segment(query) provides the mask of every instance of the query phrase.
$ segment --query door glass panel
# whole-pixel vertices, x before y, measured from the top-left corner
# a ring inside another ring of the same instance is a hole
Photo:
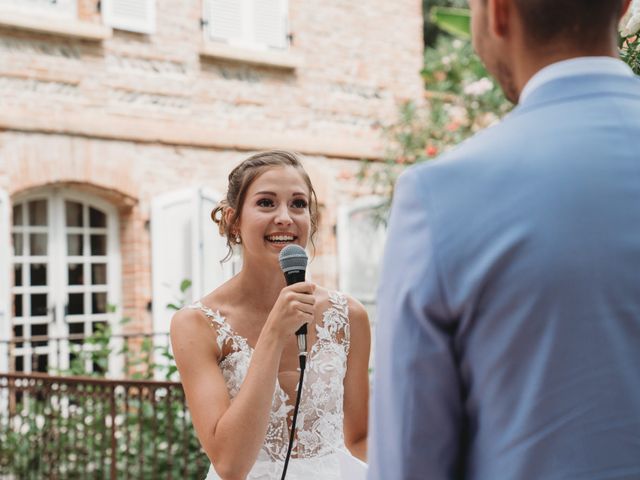
[[[30,264],[30,282],[32,286],[43,286],[47,284],[47,264],[40,263]]]
[[[15,286],[22,286],[22,264],[14,264],[14,282]]]
[[[91,235],[91,255],[100,256],[106,255],[107,251],[107,246],[106,235]]]
[[[83,274],[83,264],[75,263],[69,263],[68,266],[68,285],[81,285],[84,283]]]
[[[23,225],[23,208],[22,204],[18,204],[20,205],[15,205],[13,208],[13,225],[15,226],[19,226]]]
[[[34,226],[45,226],[48,224],[47,219],[47,200],[36,200],[28,203],[29,213],[28,224]]]
[[[47,246],[48,248],[47,239],[47,234],[38,233],[36,234],[30,234],[30,255],[35,256],[42,256],[47,255]]]
[[[84,314],[84,293],[69,293],[67,312],[70,315],[77,315]]]
[[[66,225],[70,227],[83,227],[83,211],[82,204],[75,202],[67,201],[65,202],[66,220]]]
[[[31,316],[43,316],[47,314],[47,294],[30,294],[31,306]]]
[[[97,227],[102,228],[106,227],[106,215],[102,212],[90,206],[89,211],[89,221],[90,227]]]
[[[23,315],[23,295],[19,294],[15,294],[14,297],[14,316],[17,317],[22,317]]]
[[[98,293],[92,293],[92,313],[97,314],[107,313],[107,296],[106,292],[102,292]]]
[[[23,234],[21,233],[13,233],[13,238],[14,256],[22,256],[24,253]]]
[[[92,264],[91,269],[92,267],[92,285],[106,285],[107,281],[107,264]]]
[[[13,329],[14,338],[23,338],[23,326],[21,325],[15,325],[14,324]],[[23,342],[18,342],[15,344],[16,348],[19,348],[23,346]]]
[[[67,325],[69,325],[69,334],[83,334],[84,332],[84,323],[80,322],[71,322]]]
[[[79,256],[83,255],[83,234],[67,234],[67,252],[69,256]]]
[[[36,324],[31,326],[31,337],[46,337],[48,334],[48,324]],[[38,341],[33,343],[34,346],[45,346],[47,343],[47,341]]]

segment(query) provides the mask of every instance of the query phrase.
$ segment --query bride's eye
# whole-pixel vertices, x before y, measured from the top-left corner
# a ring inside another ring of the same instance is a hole
[[[292,202],[292,206],[295,208],[307,208],[308,204],[306,200],[302,199],[296,199]]]
[[[266,198],[261,198],[263,199],[259,199],[256,204],[260,207],[272,207],[274,204],[273,200]]]

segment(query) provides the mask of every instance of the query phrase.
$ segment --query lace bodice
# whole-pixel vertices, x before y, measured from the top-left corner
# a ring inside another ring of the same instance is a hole
[[[324,456],[344,447],[343,426],[343,385],[350,342],[347,299],[344,295],[334,292],[329,294],[329,307],[323,313],[321,323],[315,325],[317,338],[309,353],[305,375],[294,443],[292,458],[308,458]],[[221,352],[226,348],[229,352],[219,363],[232,401],[238,393],[246,375],[253,351],[246,339],[235,332],[220,313],[197,302],[189,307],[203,312],[217,333],[217,343]],[[277,382],[274,394],[267,433],[258,460],[269,460],[273,463],[284,461],[289,441],[289,430],[295,399],[290,397]]]

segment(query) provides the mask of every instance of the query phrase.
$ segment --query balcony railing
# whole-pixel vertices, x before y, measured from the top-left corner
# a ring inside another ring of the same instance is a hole
[[[81,336],[16,338],[0,343],[0,352],[4,352],[9,372],[0,372],[0,479],[143,479],[204,478],[209,462],[195,437],[181,383],[156,379],[174,376],[173,363],[166,342],[166,334],[149,335],[145,334],[108,335],[86,338]],[[31,362],[20,365],[24,371],[14,371],[19,356]],[[36,372],[44,366],[41,356],[46,356],[47,372]]]

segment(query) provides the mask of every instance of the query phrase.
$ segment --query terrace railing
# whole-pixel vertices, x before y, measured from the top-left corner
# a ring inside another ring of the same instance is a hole
[[[194,435],[181,384],[175,382],[132,380],[112,380],[84,377],[70,377],[52,376],[41,373],[1,373],[0,378],[0,479],[147,479],[204,478],[209,464]]]

